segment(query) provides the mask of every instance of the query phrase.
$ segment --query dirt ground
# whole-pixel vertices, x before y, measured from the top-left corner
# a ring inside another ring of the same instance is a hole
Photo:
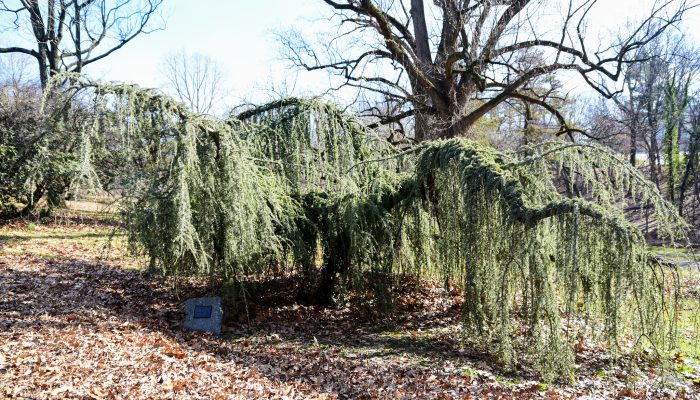
[[[624,367],[630,357],[611,362],[602,350],[579,349],[577,381],[571,385],[544,384],[525,369],[511,373],[503,372],[487,352],[464,345],[459,319],[459,298],[436,288],[413,290],[400,297],[392,317],[374,317],[355,307],[333,310],[275,301],[289,286],[280,281],[267,288],[272,297],[260,296],[244,310],[231,311],[220,337],[187,331],[181,325],[184,299],[209,293],[205,284],[183,281],[176,291],[172,281],[143,273],[143,261],[128,254],[123,234],[110,225],[82,219],[82,223],[55,221],[48,224],[17,222],[0,226],[0,398],[37,399],[210,399],[275,398],[284,399],[383,398],[506,398],[700,398],[698,371],[690,354],[681,354],[669,368],[641,360],[635,373]]]

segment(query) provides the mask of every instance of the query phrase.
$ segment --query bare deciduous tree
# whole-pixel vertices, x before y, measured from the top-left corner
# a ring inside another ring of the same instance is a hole
[[[29,58],[21,54],[10,54],[0,58],[0,86],[5,90],[9,90],[14,97],[19,97],[23,87],[28,86],[27,84],[30,79],[27,73],[27,71],[30,60]]]
[[[556,118],[563,134],[573,130],[559,111],[536,93],[523,89],[536,78],[562,71],[570,71],[578,74],[597,91],[608,98],[616,94],[616,89],[608,89],[607,82],[619,80],[625,65],[634,61],[630,56],[679,21],[689,6],[685,1],[658,1],[645,17],[620,40],[603,43],[587,39],[587,19],[598,0],[564,1],[561,17],[557,19],[546,13],[558,6],[547,1],[525,0],[437,0],[431,3],[420,0],[322,0],[332,9],[341,29],[335,39],[323,41],[323,53],[299,34],[280,36],[288,56],[296,65],[309,70],[329,70],[343,77],[343,85],[373,92],[402,101],[405,105],[402,112],[394,115],[375,115],[383,122],[387,123],[411,116],[416,117],[416,139],[468,135],[475,122],[507,100],[517,100],[546,110]]]
[[[140,34],[149,32],[149,24],[157,14],[157,10],[164,0],[0,0],[0,22],[17,32],[13,39],[20,43],[13,46],[0,47],[0,53],[23,53],[36,59],[42,87],[46,87],[51,76],[62,71],[81,72],[85,66],[103,59],[124,46]],[[19,33],[24,31],[31,32],[33,43],[27,43]]]
[[[700,61],[697,50],[687,39],[687,37],[676,32],[671,32],[658,37],[634,55],[633,59],[644,60],[629,66],[623,74],[623,93],[612,98],[618,114],[609,116],[625,127],[625,132],[629,137],[629,160],[634,166],[637,162],[637,154],[641,151],[647,153],[652,180],[659,185],[662,172],[661,161],[662,144],[659,140],[662,136],[666,116],[671,105],[666,97],[670,84],[676,90],[682,90],[681,83],[691,80],[700,70]],[[686,101],[685,96],[681,96],[680,101]]]
[[[222,101],[225,95],[224,82],[224,74],[213,59],[199,53],[189,54],[183,50],[168,56],[163,63],[163,69],[168,87],[178,99],[187,105],[194,112],[201,114],[209,114],[216,109],[218,103]]]

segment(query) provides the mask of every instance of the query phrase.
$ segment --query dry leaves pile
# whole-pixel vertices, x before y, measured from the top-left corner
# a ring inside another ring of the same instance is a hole
[[[700,398],[691,383],[663,381],[654,375],[632,378],[617,365],[600,365],[596,355],[580,354],[581,368],[576,386],[544,386],[523,371],[517,375],[504,375],[485,353],[460,348],[457,299],[434,288],[412,293],[401,300],[398,313],[390,320],[363,320],[361,310],[327,310],[311,306],[251,304],[245,318],[231,318],[221,338],[184,330],[180,325],[182,303],[186,297],[202,293],[202,286],[184,286],[178,299],[165,281],[149,277],[127,266],[134,262],[115,249],[104,251],[97,228],[81,226],[64,227],[58,232],[42,226],[34,232],[20,232],[18,227],[5,226],[0,237],[0,398],[150,399],[333,398],[599,398],[613,397],[656,398],[663,397]]]

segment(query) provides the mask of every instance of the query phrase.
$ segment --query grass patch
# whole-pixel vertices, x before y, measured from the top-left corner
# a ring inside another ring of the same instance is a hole
[[[687,357],[697,362],[700,362],[700,345],[699,341],[700,337],[700,317],[697,310],[700,310],[700,301],[696,298],[686,298],[681,301],[679,313],[678,329],[679,335],[677,345],[675,351],[682,356]]]
[[[652,246],[647,246],[647,250],[660,257],[666,258],[679,261],[700,261],[700,254],[697,249],[695,249],[684,247],[653,246]]]
[[[24,249],[21,247],[9,247],[7,248],[2,249],[2,250],[3,253],[9,255],[21,255],[25,253]]]
[[[114,226],[94,224],[90,225],[59,224],[50,222],[52,218],[44,223],[19,221],[6,223],[0,227],[0,255],[13,256],[32,256],[44,259],[52,259],[58,257],[72,257],[80,253],[90,253],[99,257],[118,258],[124,260],[127,269],[142,270],[139,260],[128,254],[126,233]],[[65,209],[60,212],[71,213],[88,218],[92,217],[93,212],[88,211]],[[115,213],[110,216],[117,218]]]

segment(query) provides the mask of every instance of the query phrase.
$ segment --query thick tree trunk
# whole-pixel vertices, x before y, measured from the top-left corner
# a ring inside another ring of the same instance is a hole
[[[10,218],[19,217],[25,217],[31,214],[35,209],[38,202],[43,196],[45,192],[45,188],[43,184],[39,184],[35,189],[29,202],[15,215],[11,215]]]
[[[411,0],[411,14],[414,30],[414,38],[415,36],[417,54],[420,63],[425,64],[420,66],[426,70],[431,64],[431,54],[429,44],[429,40],[425,15],[423,0]]]
[[[423,113],[417,113],[415,117],[414,138],[415,142],[421,142],[430,138],[431,134],[430,117]]]
[[[48,86],[49,78],[49,69],[46,63],[48,50],[45,44],[39,44],[39,55],[38,59],[39,69],[39,73],[42,90]]]
[[[438,133],[438,137],[443,138],[452,138],[462,136],[468,136],[471,129],[474,124],[481,116],[474,116],[470,114],[470,115],[459,119],[449,124],[449,126],[443,129]]]
[[[424,71],[430,69],[431,57],[428,34],[425,16],[423,0],[411,0],[411,16],[413,23],[417,54],[419,64]],[[418,142],[430,139],[433,134],[431,132],[432,128],[429,116],[423,113],[418,113],[415,118],[415,134],[414,139]],[[413,84],[413,92],[414,96],[428,100],[428,94],[422,89],[421,85]]]
[[[341,232],[333,238],[333,242],[328,245],[326,250],[328,253],[325,257],[325,264],[321,273],[321,280],[317,296],[320,303],[325,306],[332,307],[338,306],[336,297],[338,293],[338,278],[343,275],[349,270],[350,264],[350,239],[346,232]]]

